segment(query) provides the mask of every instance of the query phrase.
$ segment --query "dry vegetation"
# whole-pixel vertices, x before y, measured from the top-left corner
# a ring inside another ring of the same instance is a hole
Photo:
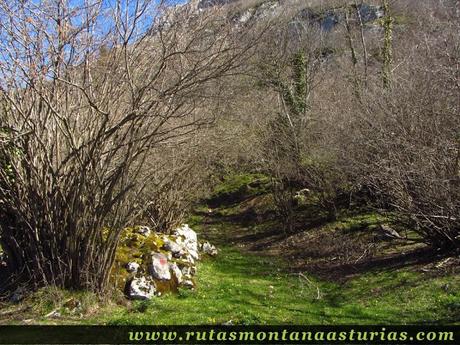
[[[211,99],[220,93],[220,79],[235,72],[252,46],[251,32],[235,32],[226,24],[223,16],[212,10],[198,16],[183,12],[162,14],[165,4],[152,1],[119,1],[112,5],[99,1],[73,6],[61,1],[48,1],[45,6],[38,6],[33,2],[1,2],[2,25],[1,36],[2,145],[1,198],[3,205],[1,215],[2,232],[1,241],[13,278],[12,283],[29,282],[36,286],[50,284],[101,291],[105,289],[121,231],[130,223],[145,217],[165,232],[180,220],[186,194],[194,180],[189,176],[195,163],[194,153],[199,142],[194,133],[212,123],[212,114],[202,109]],[[103,235],[102,229],[111,229]]]
[[[126,226],[144,222],[166,233],[182,221],[192,203],[205,195],[214,182],[230,171],[256,172],[268,175],[273,199],[286,234],[294,232],[299,201],[295,194],[303,189],[332,220],[342,206],[369,207],[394,213],[399,224],[418,233],[422,242],[452,254],[458,253],[460,245],[460,69],[459,13],[455,1],[373,1],[385,10],[385,16],[364,24],[358,9],[359,1],[282,1],[285,6],[276,17],[236,26],[231,17],[263,1],[242,2],[196,13],[184,6],[174,12],[152,0],[115,1],[113,6],[94,0],[74,8],[61,1],[53,0],[38,8],[33,1],[0,1],[0,205],[0,243],[6,255],[12,286],[23,283],[105,291],[121,232]],[[309,6],[318,15],[333,8],[340,20],[333,30],[324,30],[308,22],[293,21],[290,14]]]

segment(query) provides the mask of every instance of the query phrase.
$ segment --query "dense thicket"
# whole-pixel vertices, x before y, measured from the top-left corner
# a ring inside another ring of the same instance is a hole
[[[49,0],[39,6],[33,1],[2,1],[0,8],[0,122],[0,240],[12,274],[21,281],[31,281],[34,285],[53,284],[104,291],[121,231],[129,224],[143,221],[166,233],[183,220],[190,203],[199,198],[212,180],[229,171],[252,170],[270,175],[274,202],[287,232],[294,231],[298,190],[310,193],[330,217],[336,217],[344,201],[359,196],[359,206],[374,206],[393,213],[402,224],[418,232],[425,243],[448,250],[458,250],[460,245],[460,71],[459,12],[455,1],[372,1],[380,15],[367,15],[361,2],[289,2],[292,6],[273,6],[274,1],[237,2],[231,6],[198,11],[186,5],[173,10],[153,1],[115,1],[113,5],[96,0],[73,6],[58,0]]]
[[[253,72],[250,79],[254,87],[251,98],[239,95],[235,107],[247,108],[253,122],[246,129],[247,133],[255,133],[247,159],[272,178],[274,201],[287,229],[292,229],[296,211],[295,192],[307,188],[321,206],[334,218],[344,201],[348,202],[358,195],[361,206],[371,206],[394,213],[401,223],[419,233],[422,240],[433,246],[458,250],[459,244],[459,98],[459,13],[454,1],[375,1],[381,17],[370,20],[362,10],[361,3],[352,1],[336,6],[312,7],[301,17],[295,13],[279,15],[272,24],[269,38],[260,45],[258,57],[251,61]],[[336,22],[326,29],[321,21],[329,16]],[[233,114],[242,119],[236,109]]]
[[[38,2],[32,1],[0,1],[0,74],[2,143],[0,147],[1,167],[0,175],[1,225],[0,241],[14,283],[23,282],[38,286],[49,284],[102,291],[106,288],[110,271],[121,232],[129,224],[147,219],[157,230],[167,232],[178,222],[192,193],[186,193],[197,180],[192,177],[197,149],[201,139],[197,133],[213,122],[213,116],[204,108],[211,98],[219,95],[222,78],[235,72],[251,47],[250,31],[234,31],[217,9],[199,15],[187,8],[170,12],[166,3],[146,0],[105,2],[97,0],[75,4],[58,0]]]

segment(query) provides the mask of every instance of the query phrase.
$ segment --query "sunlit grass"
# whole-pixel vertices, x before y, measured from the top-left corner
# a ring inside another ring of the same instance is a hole
[[[231,248],[223,248],[218,259],[207,260],[199,265],[198,286],[196,291],[183,291],[178,295],[171,295],[145,302],[136,302],[132,308],[116,308],[109,313],[100,315],[85,322],[92,323],[127,324],[221,324],[225,323],[242,324],[335,324],[340,323],[367,324],[449,323],[457,322],[460,311],[460,278],[456,276],[435,277],[429,278],[420,273],[403,270],[374,273],[368,273],[343,285],[327,282],[321,282],[307,276],[290,275],[286,273],[284,265],[271,258],[247,254]]]
[[[219,206],[208,215],[208,208],[204,204],[188,221],[203,239],[205,234],[219,245],[220,254],[215,258],[206,258],[198,264],[197,290],[180,290],[179,294],[170,294],[147,301],[128,301],[118,292],[101,300],[92,294],[49,289],[41,290],[18,305],[10,304],[0,322],[5,323],[86,324],[141,324],[150,325],[173,324],[369,324],[460,323],[460,276],[437,272],[424,272],[414,266],[397,269],[381,267],[353,277],[343,282],[320,280],[307,273],[289,273],[289,262],[280,258],[253,254],[231,246],[232,236],[239,231],[258,233],[276,225],[274,219],[244,227],[231,219],[246,210],[244,202]],[[389,218],[373,213],[345,215],[334,221],[329,221],[309,231],[336,232],[362,236]],[[221,193],[230,194],[241,189],[243,185],[255,181],[246,176],[225,180]],[[65,310],[65,301],[73,298],[81,301],[81,308],[76,311]],[[57,317],[44,317],[54,310],[60,312]],[[391,247],[392,251],[400,252],[408,246]],[[268,199],[259,196],[258,202],[265,205]],[[208,217],[214,217],[214,223],[205,225]]]

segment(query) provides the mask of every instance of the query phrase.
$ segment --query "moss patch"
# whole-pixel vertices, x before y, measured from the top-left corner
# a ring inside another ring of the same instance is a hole
[[[117,249],[115,260],[111,273],[111,281],[116,288],[123,291],[127,281],[134,277],[134,273],[129,273],[126,269],[126,265],[130,262],[137,262],[140,266],[139,273],[143,273],[148,274],[147,267],[149,257],[152,252],[168,254],[167,250],[162,249],[165,243],[164,239],[169,237],[165,235],[152,232],[148,237],[138,233],[139,227],[132,227],[124,230],[121,237],[120,243]],[[177,281],[173,280],[166,282],[156,280],[157,291],[161,293],[176,292],[178,288]]]
[[[268,177],[262,174],[230,174],[223,177],[223,181],[217,186],[212,196],[207,202],[211,207],[215,207],[219,205],[227,205],[241,201],[248,197],[258,195],[264,193],[268,188],[270,181]]]

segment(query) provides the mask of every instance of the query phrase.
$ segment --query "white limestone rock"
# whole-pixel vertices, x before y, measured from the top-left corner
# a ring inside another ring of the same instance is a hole
[[[136,277],[129,281],[127,285],[126,292],[128,298],[135,300],[145,300],[150,299],[155,296],[156,289],[155,282],[149,277],[140,276],[142,277]]]
[[[139,270],[140,266],[138,263],[134,262],[130,262],[126,264],[126,270],[131,273],[135,273]]]
[[[161,253],[152,253],[148,265],[148,270],[152,277],[159,280],[170,280],[171,278],[170,267],[169,262],[167,256]]]
[[[209,242],[207,241],[203,243],[202,243],[200,247],[202,253],[212,256],[212,257],[217,256],[218,252],[217,248]]]

